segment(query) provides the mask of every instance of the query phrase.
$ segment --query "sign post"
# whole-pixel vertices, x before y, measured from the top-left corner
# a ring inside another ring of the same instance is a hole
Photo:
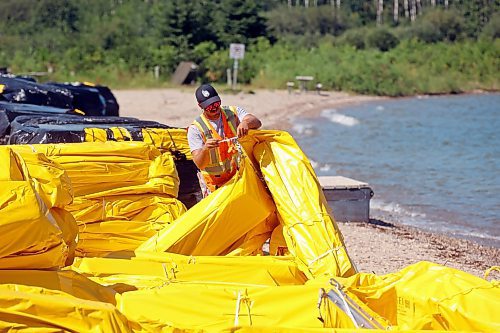
[[[232,83],[233,83],[232,89],[235,90],[237,86],[238,61],[239,59],[243,59],[244,58],[245,48],[245,44],[230,43],[230,59],[234,59],[233,68],[233,79]]]

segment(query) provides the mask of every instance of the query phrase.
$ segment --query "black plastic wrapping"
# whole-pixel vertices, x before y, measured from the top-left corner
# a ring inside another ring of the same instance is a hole
[[[28,117],[24,116],[18,117],[12,122],[10,135],[9,144],[30,144],[53,143],[76,143],[85,141],[85,128],[91,127],[108,129],[112,127],[122,127],[128,130],[131,136],[133,141],[143,141],[142,134],[142,128],[169,128],[169,126],[153,121],[147,121],[126,117],[98,117],[80,116],[62,115],[57,117],[49,116],[42,116]],[[107,139],[110,141],[115,141],[112,130],[107,130]]]
[[[52,82],[46,84],[69,90],[73,96],[73,107],[84,112],[86,116],[119,116],[119,106],[116,99],[109,88],[103,86],[99,86],[85,85],[87,84],[77,82],[73,83],[60,83]]]
[[[193,206],[203,198],[197,175],[198,170],[196,166],[192,160],[182,159],[175,159],[175,163],[178,174],[180,181],[179,191],[178,198],[188,209]]]
[[[64,88],[45,84],[36,83],[31,80],[10,75],[0,75],[0,85],[4,85],[1,93],[0,91],[0,100],[15,103],[31,104],[56,107],[61,108],[72,108],[73,102],[73,96],[69,90]]]
[[[0,101],[0,144],[5,144],[8,142],[11,125],[15,118],[21,116],[49,116],[69,114],[78,115],[72,108],[59,108],[29,104],[13,103],[3,101]]]

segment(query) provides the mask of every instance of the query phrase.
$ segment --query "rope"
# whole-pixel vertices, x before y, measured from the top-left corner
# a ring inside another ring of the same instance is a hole
[[[484,279],[487,280],[488,277],[492,271],[495,271],[500,272],[500,266],[493,266],[491,267],[485,271],[484,275]]]

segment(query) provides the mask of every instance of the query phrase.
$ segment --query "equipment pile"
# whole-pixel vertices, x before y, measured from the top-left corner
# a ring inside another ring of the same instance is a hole
[[[23,137],[22,144],[0,146],[0,231],[3,236],[0,242],[0,330],[102,332],[212,331],[357,332],[366,329],[383,330],[500,331],[500,290],[498,281],[488,281],[455,269],[427,262],[421,262],[387,275],[359,272],[352,261],[309,161],[291,136],[283,131],[252,131],[239,142],[242,148],[238,172],[229,182],[202,200],[184,129],[134,119],[113,117],[99,121],[91,117],[61,115],[57,116],[9,118],[7,125],[0,114],[0,129],[13,123],[9,139]]]

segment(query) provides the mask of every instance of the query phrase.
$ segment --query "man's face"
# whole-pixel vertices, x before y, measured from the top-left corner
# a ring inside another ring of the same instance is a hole
[[[205,114],[210,118],[215,119],[219,117],[220,113],[220,108],[221,102],[219,101],[220,102],[215,102],[211,104],[204,109]]]

